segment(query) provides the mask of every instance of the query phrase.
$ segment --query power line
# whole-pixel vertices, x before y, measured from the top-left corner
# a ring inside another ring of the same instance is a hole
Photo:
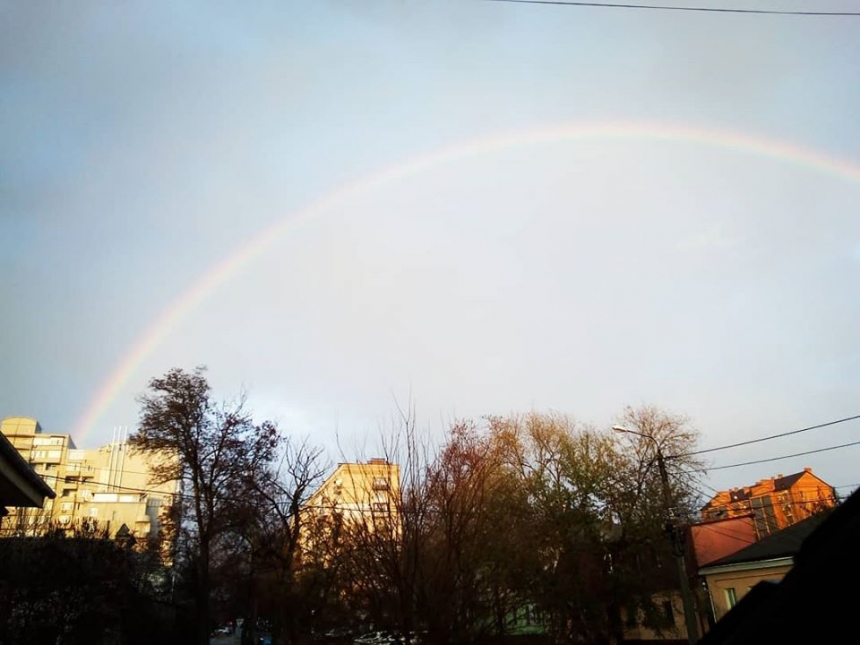
[[[686,457],[724,450],[737,447],[754,444],[779,438],[798,434],[813,430],[835,425],[854,420],[860,419],[860,415],[856,415],[848,417],[795,430],[776,434],[750,440],[690,452],[678,455],[673,455],[672,458]]]
[[[789,499],[772,501],[771,504],[762,506],[753,506],[753,500],[763,500],[769,496],[765,495],[764,496],[750,497],[746,499],[731,501],[721,505],[726,506],[733,506],[738,510],[745,508],[752,512],[769,508],[783,507],[788,506],[797,506],[810,508],[822,503],[836,503],[841,501],[838,497],[834,495],[819,497],[809,500],[805,500]]]
[[[550,5],[599,8],[652,10],[733,14],[744,14],[765,15],[837,17],[860,16],[860,12],[815,11],[795,10],[779,10],[690,6],[655,5],[647,4],[620,3],[586,2],[567,0],[484,0],[490,2],[499,2],[521,4]]]
[[[714,467],[707,469],[701,469],[694,472],[702,472],[727,469],[749,465],[765,463],[801,456],[819,453],[857,445],[860,445],[860,441],[856,441],[843,444],[796,453],[782,456],[744,462]]]
[[[855,488],[859,486],[860,486],[860,483],[855,483],[853,484],[849,484],[837,486],[833,487],[837,489],[850,488]]]
[[[121,491],[144,494],[151,494],[180,499],[188,501],[194,499],[194,494],[186,493],[180,491],[174,492],[148,488],[141,488],[118,485],[111,485],[110,488]],[[301,509],[330,510],[350,510],[333,503],[328,505],[322,504],[302,504]],[[113,502],[100,501],[89,499],[83,499],[75,495],[73,500],[70,495],[69,501],[92,504],[97,503],[115,503]],[[224,496],[219,498],[226,502],[247,502],[247,497],[228,496]],[[115,491],[107,492],[91,492],[92,495],[101,494],[115,494]],[[105,484],[101,484],[95,481],[94,486],[108,486]],[[66,483],[73,483],[66,477],[63,481]],[[74,490],[78,493],[81,489],[79,488]],[[63,500],[62,496],[56,499]],[[78,483],[75,479],[74,483]]]
[[[689,471],[681,469],[678,473],[669,473],[679,479],[680,479],[681,475],[685,475],[692,479],[695,483],[716,493],[720,492],[712,486],[706,483],[700,479],[695,476],[695,472],[705,472],[703,471]]]

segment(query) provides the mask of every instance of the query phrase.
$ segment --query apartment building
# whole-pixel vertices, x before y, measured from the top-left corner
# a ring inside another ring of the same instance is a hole
[[[836,492],[834,488],[815,475],[809,467],[800,472],[785,476],[781,474],[769,479],[761,480],[752,485],[719,492],[701,510],[703,520],[712,520],[752,516],[757,541],[811,516],[821,510],[836,505]]]
[[[165,513],[175,501],[180,491],[179,481],[157,485],[150,483],[151,463],[148,457],[131,449],[122,432],[115,432],[110,444],[94,449],[78,449],[69,434],[45,433],[37,420],[23,417],[12,417],[3,420],[0,429],[17,451],[55,493],[55,498],[45,502],[43,509],[15,509],[2,522],[2,535],[39,535],[50,529],[73,531],[104,531],[113,537],[125,526],[122,535],[130,534],[136,539],[156,538],[164,530]]]
[[[305,530],[301,539],[302,559],[319,559],[323,561],[333,557],[339,548],[364,544],[375,535],[393,537],[400,534],[399,504],[400,486],[400,475],[399,466],[384,459],[372,459],[364,463],[341,463],[314,493],[303,507]]]
[[[373,517],[388,518],[396,514],[400,480],[399,466],[380,458],[374,458],[365,463],[340,463],[309,500],[305,507],[322,515],[336,513],[345,521],[363,521]]]

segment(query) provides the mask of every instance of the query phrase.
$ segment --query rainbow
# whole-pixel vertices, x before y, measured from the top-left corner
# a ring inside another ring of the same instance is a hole
[[[74,426],[73,435],[82,444],[98,423],[109,406],[141,364],[184,318],[229,279],[255,258],[265,253],[285,234],[307,222],[322,216],[337,206],[403,179],[443,165],[516,147],[579,140],[622,140],[682,142],[738,151],[805,167],[814,171],[853,181],[860,181],[860,167],[848,161],[790,143],[729,130],[650,122],[566,124],[486,136],[454,144],[385,168],[342,186],[312,202],[296,213],[289,213],[251,238],[233,253],[208,271],[184,293],[180,294],[137,340],[97,391]]]

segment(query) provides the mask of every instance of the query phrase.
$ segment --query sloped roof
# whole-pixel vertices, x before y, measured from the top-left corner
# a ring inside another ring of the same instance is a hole
[[[764,538],[730,555],[726,556],[708,564],[708,568],[726,565],[754,562],[794,556],[798,553],[803,542],[817,527],[823,523],[827,513],[819,513],[790,526],[778,532]]]
[[[55,498],[55,493],[21,456],[4,434],[0,431],[0,459],[3,465],[3,476],[0,480],[0,495],[3,501],[2,505],[32,507],[36,506],[41,507],[44,497]],[[6,481],[6,468],[18,478],[18,485],[14,479]],[[21,480],[30,486],[22,487]]]
[[[774,490],[780,491],[789,489],[809,471],[801,471],[801,472],[782,477],[774,478]]]
[[[806,539],[794,558],[794,565],[781,582],[764,587],[762,592],[749,593],[704,636],[699,645],[744,645],[750,643],[833,643],[846,642],[846,635],[856,632],[856,594],[851,593],[851,585],[860,571],[860,551],[856,548],[860,541],[860,492],[855,491],[846,501],[834,509]],[[808,617],[826,617],[819,620]]]
[[[729,494],[731,501],[747,500],[751,496],[750,492],[752,488],[744,488],[732,491],[731,490]]]

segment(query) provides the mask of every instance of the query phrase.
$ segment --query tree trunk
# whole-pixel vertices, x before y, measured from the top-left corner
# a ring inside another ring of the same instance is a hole
[[[198,584],[196,589],[195,598],[197,606],[197,645],[208,645],[210,632],[210,608],[209,604],[210,586],[209,557],[209,547],[208,543],[202,543],[201,548],[200,559],[198,565]]]

